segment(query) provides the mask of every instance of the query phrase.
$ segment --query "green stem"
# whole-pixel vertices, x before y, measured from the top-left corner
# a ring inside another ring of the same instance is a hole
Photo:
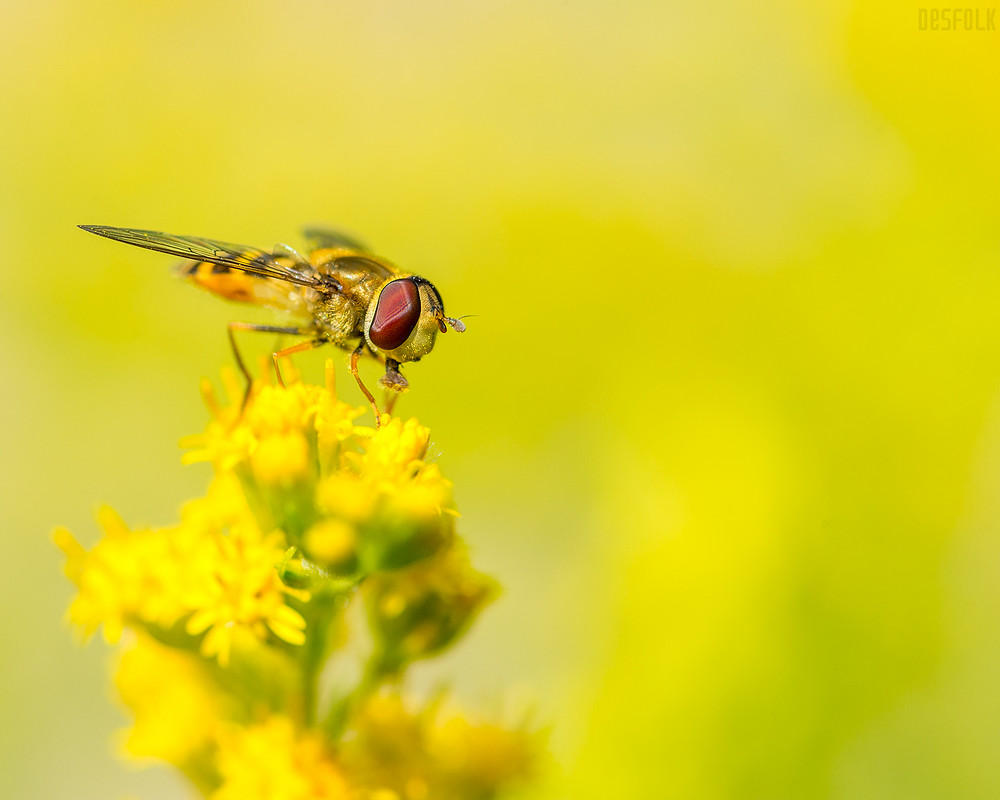
[[[308,632],[302,655],[302,683],[303,715],[306,726],[314,725],[318,712],[318,690],[319,676],[326,659],[330,632],[341,595],[339,592],[323,592],[314,597],[309,605],[310,615],[307,628]]]
[[[391,666],[384,650],[376,646],[365,665],[364,671],[358,684],[354,689],[332,704],[324,722],[323,728],[331,740],[336,741],[341,737],[348,720],[355,709],[378,689],[381,684],[391,677],[394,671]]]

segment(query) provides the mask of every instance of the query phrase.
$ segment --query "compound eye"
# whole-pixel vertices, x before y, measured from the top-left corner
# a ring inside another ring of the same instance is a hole
[[[400,279],[388,283],[381,291],[369,330],[369,337],[376,346],[383,350],[392,350],[403,344],[408,338],[417,324],[420,314],[420,301],[417,286],[409,279]]]

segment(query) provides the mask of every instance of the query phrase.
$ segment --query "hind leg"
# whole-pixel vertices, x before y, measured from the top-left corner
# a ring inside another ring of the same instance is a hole
[[[241,408],[245,408],[250,395],[253,379],[243,360],[236,343],[234,331],[238,330],[306,336],[304,335],[313,335],[315,331],[293,327],[283,327],[241,322],[229,322],[228,327],[228,335],[230,343],[237,365],[246,381],[246,387]],[[286,355],[287,351],[281,351],[273,355],[276,371],[279,383],[283,384],[277,364],[277,358],[281,355]],[[310,342],[308,347],[295,346],[295,348],[290,348],[291,352],[316,346],[317,343]]]

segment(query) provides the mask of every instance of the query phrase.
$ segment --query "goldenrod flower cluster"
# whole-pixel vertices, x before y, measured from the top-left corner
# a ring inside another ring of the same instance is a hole
[[[88,551],[62,528],[54,539],[67,556],[66,573],[79,589],[68,616],[86,639],[100,628],[108,642],[125,641],[118,663],[117,689],[136,719],[123,744],[129,757],[162,759],[181,769],[203,796],[218,800],[341,798],[348,800],[461,800],[494,797],[533,774],[538,737],[524,729],[470,721],[437,700],[421,704],[403,696],[406,667],[451,645],[497,592],[496,583],[472,567],[456,531],[450,484],[428,457],[429,431],[416,421],[384,417],[378,429],[356,424],[362,410],[338,401],[329,376],[326,387],[256,385],[245,407],[234,377],[226,375],[229,402],[219,403],[207,383],[203,390],[212,417],[204,434],[186,440],[185,462],[210,461],[214,475],[205,497],[187,503],[174,527],[133,530],[107,507],[98,513],[103,537]],[[357,653],[363,663],[342,676],[340,653]]]

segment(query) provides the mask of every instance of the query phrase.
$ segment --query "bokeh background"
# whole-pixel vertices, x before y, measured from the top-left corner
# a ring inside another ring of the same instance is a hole
[[[8,0],[0,8],[0,474],[3,578],[0,582],[0,796],[186,798],[186,787],[167,769],[133,770],[114,758],[113,733],[127,723],[108,691],[108,649],[75,647],[61,617],[72,592],[48,535],[57,522],[92,543],[95,505],[108,501],[133,525],[171,523],[181,502],[202,492],[208,471],[179,465],[178,439],[204,426],[197,381],[231,362],[223,326],[232,318],[268,321],[268,313],[224,304],[169,277],[169,258],[101,240],[75,229],[80,222],[142,227],[262,245],[297,240],[302,223],[334,222],[438,285],[452,315],[471,314],[465,336],[446,335],[430,357],[406,371],[414,387],[401,408],[431,426],[478,565],[500,578],[506,592],[453,654],[423,672],[427,683],[449,676],[467,704],[502,713],[528,704],[550,729],[553,767],[542,797],[811,798],[994,798],[1000,795],[1000,101],[1000,32],[921,30],[916,3],[527,0],[477,2]],[[297,360],[310,379],[334,355],[344,396],[360,401],[340,355],[329,350]]]

